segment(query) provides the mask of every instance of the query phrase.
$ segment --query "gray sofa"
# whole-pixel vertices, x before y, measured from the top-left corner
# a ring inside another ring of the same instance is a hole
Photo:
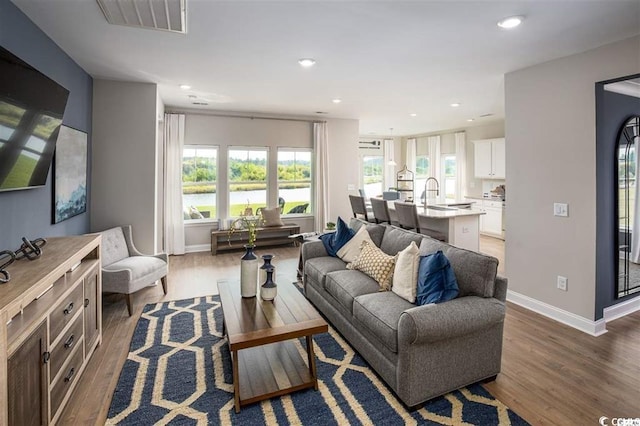
[[[428,237],[393,226],[369,224],[352,218],[350,226],[356,230],[365,225],[372,239],[385,253],[393,255],[414,241],[420,246],[421,254],[442,250],[449,260],[454,270],[459,287],[459,297],[445,303],[417,306],[391,292],[380,292],[378,283],[360,271],[346,269],[346,264],[338,258],[328,256],[321,241],[308,242],[301,247],[304,266],[303,279],[305,295],[328,319],[386,382],[407,406],[413,407],[435,397],[476,382],[492,380],[500,372],[507,279],[497,276],[498,259],[458,248]]]

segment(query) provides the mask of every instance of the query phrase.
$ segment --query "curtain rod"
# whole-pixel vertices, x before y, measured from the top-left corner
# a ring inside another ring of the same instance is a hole
[[[327,123],[323,120],[298,119],[292,118],[266,117],[248,115],[228,114],[222,114],[201,112],[183,111],[168,111],[164,113],[182,114],[201,115],[219,117],[240,118],[244,118],[253,120],[255,119],[266,120],[289,121],[297,122],[320,123]]]

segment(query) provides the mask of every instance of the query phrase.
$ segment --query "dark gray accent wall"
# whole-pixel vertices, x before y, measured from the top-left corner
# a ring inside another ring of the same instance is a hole
[[[88,155],[91,156],[92,78],[9,0],[0,0],[0,45],[70,91],[62,124],[87,132],[89,141]],[[8,249],[16,250],[20,245],[22,235],[29,238],[72,235],[89,232],[89,212],[74,217],[55,225],[51,225],[52,207],[52,169],[50,169],[45,187],[9,192],[0,192],[0,250]],[[90,170],[88,170],[88,196],[90,199]]]
[[[618,259],[615,234],[617,229],[616,198],[617,183],[615,181],[617,162],[616,153],[618,133],[622,125],[633,115],[640,115],[640,98],[604,91],[604,83],[596,83],[596,184],[597,188],[596,203],[596,295],[595,320],[603,318],[603,309],[634,297],[638,297],[638,293],[624,298],[616,298],[617,283],[615,266]]]

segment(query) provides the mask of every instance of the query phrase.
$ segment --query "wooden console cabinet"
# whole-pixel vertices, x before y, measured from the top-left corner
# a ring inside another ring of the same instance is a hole
[[[102,338],[100,235],[49,238],[41,257],[32,261],[24,259],[15,262],[8,269],[12,278],[8,283],[0,284],[0,426],[13,425],[47,425],[56,423],[80,376]]]

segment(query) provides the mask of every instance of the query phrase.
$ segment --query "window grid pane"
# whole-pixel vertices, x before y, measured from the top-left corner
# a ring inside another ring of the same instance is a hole
[[[312,156],[311,150],[295,150],[279,149],[277,165],[278,173],[278,189],[279,205],[283,214],[293,214],[312,213],[312,193],[311,189],[312,181]]]
[[[258,208],[267,206],[268,152],[265,148],[231,148],[228,152],[228,166],[229,170],[228,174],[229,186],[229,217],[236,217],[241,215],[254,214]]]
[[[214,219],[218,218],[217,203],[217,148],[204,146],[200,147],[187,146],[183,150],[182,179],[183,207],[183,216],[185,220],[191,220]]]

